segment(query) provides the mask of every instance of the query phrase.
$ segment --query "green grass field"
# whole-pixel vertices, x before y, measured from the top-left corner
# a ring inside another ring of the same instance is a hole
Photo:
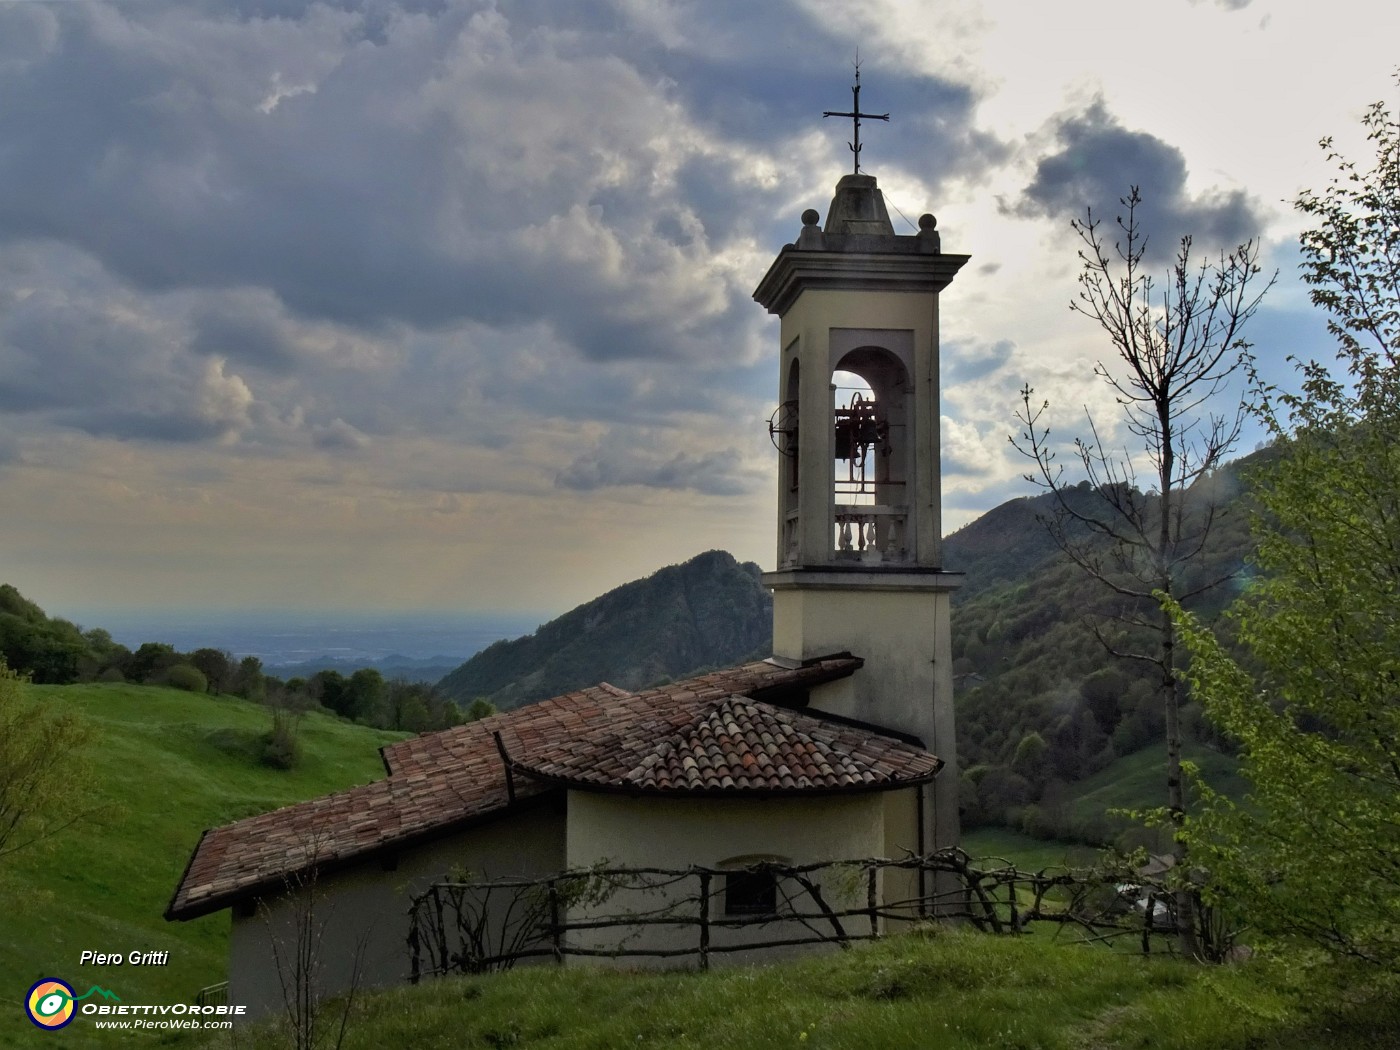
[[[1093,864],[1100,852],[1089,847],[1041,840],[1008,829],[998,828],[981,828],[963,835],[962,848],[975,860],[983,862],[984,867],[993,866],[986,862],[1005,861],[1024,871],[1063,868],[1082,868]]]
[[[0,866],[0,1046],[16,1045],[39,1034],[23,1015],[21,1003],[28,988],[41,977],[60,977],[84,992],[94,982],[133,1002],[189,1002],[201,987],[225,979],[229,920],[227,911],[186,923],[167,923],[162,915],[203,829],[384,775],[376,748],[401,736],[351,725],[321,714],[307,715],[300,729],[304,761],[294,771],[279,771],[257,764],[256,738],[270,726],[269,709],[235,698],[202,696],[154,686],[96,685],[28,688],[43,703],[75,707],[95,730],[88,752],[93,771],[90,817],[42,846],[18,852]],[[169,951],[165,967],[78,967],[80,952]],[[65,1046],[83,1045],[72,1028],[60,1040]]]
[[[1087,820],[1115,810],[1149,808],[1165,805],[1166,779],[1166,761],[1164,745],[1159,743],[1119,759],[1102,771],[1071,786],[1070,813],[1075,820]],[[1233,798],[1244,798],[1248,784],[1238,775],[1236,760],[1200,745],[1188,743],[1184,750],[1184,760],[1195,764],[1206,781],[1216,790]]]
[[[344,1050],[410,1047],[416,1050],[511,1047],[532,1050],[614,1050],[625,1047],[666,1048],[876,1050],[933,1047],[943,1050],[1098,1050],[1121,1047],[1148,1050],[1368,1050],[1395,1045],[1400,1009],[1376,987],[1360,991],[1330,966],[1303,977],[1271,964],[1212,968],[1038,938],[995,938],[961,930],[903,936],[779,965],[688,973],[624,973],[581,967],[529,968],[475,978],[449,978],[364,997],[352,1017]],[[239,1035],[237,1048],[267,1050],[286,1045],[284,1033],[269,1028]],[[1324,1007],[1307,1007],[1304,982],[1311,981]],[[219,1038],[210,1047],[233,1048],[234,1040]]]

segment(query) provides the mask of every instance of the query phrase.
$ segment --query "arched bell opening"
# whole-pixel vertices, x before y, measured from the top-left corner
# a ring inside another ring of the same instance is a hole
[[[832,377],[833,453],[833,515],[832,532],[835,556],[839,559],[876,563],[896,563],[910,560],[910,429],[909,408],[910,384],[904,362],[884,348],[868,346],[849,351],[838,361]]]

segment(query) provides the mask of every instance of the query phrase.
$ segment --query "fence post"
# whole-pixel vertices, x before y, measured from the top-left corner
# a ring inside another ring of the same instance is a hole
[[[557,884],[557,880],[551,878],[548,883],[548,903],[550,914],[552,945],[556,963],[563,964],[561,920]]]
[[[1151,891],[1146,898],[1146,908],[1142,938],[1142,950],[1144,955],[1151,954],[1151,944],[1150,939],[1154,928],[1155,912],[1156,905],[1159,898],[1156,891]]]
[[[445,973],[449,965],[449,954],[448,941],[444,921],[443,910],[438,884],[434,884],[432,888],[433,907],[435,914],[435,929],[439,953],[438,972]]]
[[[708,970],[708,958],[710,938],[710,924],[709,926],[711,873],[703,870],[700,874],[700,920],[699,963],[701,970]]]
[[[878,923],[878,903],[877,880],[878,871],[875,864],[871,863],[868,869],[867,880],[867,908],[869,916],[871,938],[878,938],[879,934]]]

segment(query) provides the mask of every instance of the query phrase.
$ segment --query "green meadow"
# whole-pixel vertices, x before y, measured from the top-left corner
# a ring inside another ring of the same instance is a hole
[[[624,1047],[767,1050],[895,1050],[929,1047],[939,1050],[1102,1050],[1107,1047],[1170,1050],[1369,1050],[1398,1045],[1400,1010],[1383,988],[1357,986],[1332,966],[1304,972],[1270,961],[1214,969],[1165,958],[1143,958],[1041,937],[993,938],[966,931],[929,931],[761,968],[718,969],[707,973],[618,973],[584,967],[526,968],[483,977],[449,978],[365,997],[352,1016],[343,1050],[511,1048],[534,1050],[616,1050]],[[285,1033],[267,1027],[252,1035],[210,1040],[213,1047],[270,1050],[287,1045]]]

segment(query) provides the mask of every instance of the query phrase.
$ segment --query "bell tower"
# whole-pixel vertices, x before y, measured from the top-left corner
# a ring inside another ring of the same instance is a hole
[[[940,481],[939,295],[970,257],[942,253],[934,216],[922,215],[917,235],[895,235],[875,177],[857,172],[840,178],[823,227],[815,210],[806,211],[797,241],[782,248],[753,295],[760,305],[781,319],[779,406],[769,424],[778,452],[777,569],[763,577],[774,593],[774,656],[797,662],[844,649],[866,660],[863,669],[834,690],[812,694],[812,707],[915,735],[946,763],[923,802],[922,845],[927,850],[958,844],[957,769],[949,623],[950,595],[961,579],[943,568]]]

